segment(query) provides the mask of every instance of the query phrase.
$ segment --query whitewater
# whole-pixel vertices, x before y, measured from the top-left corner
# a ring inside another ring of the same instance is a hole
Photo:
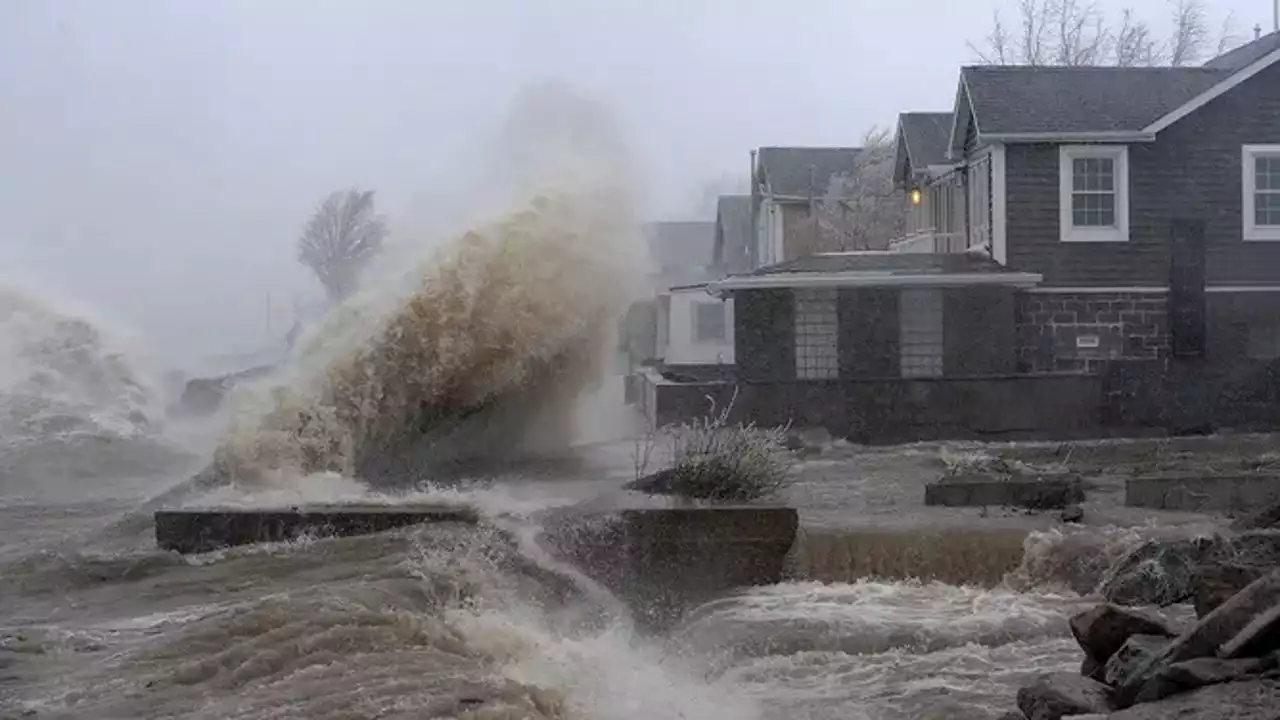
[[[1016,688],[1040,671],[1075,670],[1080,658],[1065,619],[1083,606],[1104,565],[1140,540],[1142,532],[1126,529],[967,535],[971,541],[931,552],[933,582],[912,581],[938,520],[911,515],[926,474],[921,448],[876,451],[845,448],[799,466],[799,480],[782,499],[800,510],[804,530],[792,551],[793,581],[739,592],[695,609],[665,636],[644,633],[616,598],[541,548],[542,523],[559,508],[646,503],[621,489],[634,475],[632,428],[606,357],[613,326],[642,276],[632,172],[602,109],[581,97],[545,88],[518,103],[501,144],[511,190],[466,232],[397,257],[372,288],[329,314],[276,372],[239,388],[214,422],[173,417],[166,388],[101,325],[31,288],[0,285],[0,718],[531,718],[631,720],[994,718],[1011,707]],[[160,505],[279,505],[312,502],[464,502],[481,512],[480,525],[442,524],[362,537],[299,540],[183,557],[155,549],[148,511]]]

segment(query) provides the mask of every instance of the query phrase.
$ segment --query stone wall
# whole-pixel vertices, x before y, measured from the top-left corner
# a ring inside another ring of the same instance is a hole
[[[1166,293],[1155,292],[1081,293],[1021,293],[1018,299],[1016,316],[1019,369],[1025,372],[1074,372],[1097,373],[1111,360],[1157,360],[1168,356],[1169,340]]]

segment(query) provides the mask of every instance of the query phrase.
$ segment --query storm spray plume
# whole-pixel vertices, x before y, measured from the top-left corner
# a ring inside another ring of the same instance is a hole
[[[568,440],[573,401],[598,377],[607,340],[631,293],[633,276],[642,265],[635,227],[631,168],[607,110],[589,99],[557,86],[526,92],[512,110],[498,144],[504,212],[425,254],[406,277],[366,279],[367,290],[337,308],[302,344],[286,381],[236,397],[231,432],[214,457],[217,475],[234,482],[260,483],[324,471],[373,481],[409,473],[442,458],[467,458]]]

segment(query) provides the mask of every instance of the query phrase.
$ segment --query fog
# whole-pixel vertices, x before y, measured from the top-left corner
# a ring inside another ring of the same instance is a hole
[[[149,348],[169,362],[184,363],[210,353],[251,350],[286,331],[296,303],[314,302],[322,292],[293,256],[297,232],[311,209],[329,191],[354,184],[378,190],[380,207],[400,236],[440,231],[461,220],[491,169],[476,167],[514,95],[532,83],[553,79],[584,88],[614,108],[641,163],[651,218],[681,217],[693,206],[701,182],[748,169],[748,150],[761,145],[850,145],[873,125],[891,124],[899,111],[945,109],[951,105],[958,66],[975,58],[966,41],[980,40],[990,24],[992,6],[986,2],[801,0],[785,3],[750,0],[620,0],[616,2],[496,0],[450,3],[427,0],[309,0],[182,2],[175,0],[0,0],[0,273],[81,301],[147,339]],[[1235,12],[1244,31],[1271,20],[1268,0],[1212,2],[1213,13]],[[1157,20],[1167,12],[1163,0],[1127,3]]]

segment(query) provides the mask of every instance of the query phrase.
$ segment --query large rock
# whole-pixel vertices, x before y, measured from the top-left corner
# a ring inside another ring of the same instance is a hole
[[[1135,706],[1125,710],[1108,714],[1078,715],[1070,720],[1274,720],[1280,713],[1280,683],[1273,680],[1252,680],[1211,685],[1192,691],[1171,696],[1159,701]]]
[[[1166,606],[1186,600],[1194,594],[1194,569],[1212,546],[1212,540],[1149,541],[1134,549],[1113,566],[1099,588],[1100,593],[1109,602],[1132,606],[1147,605]]]
[[[1222,562],[1212,562],[1198,565],[1193,572],[1193,603],[1197,618],[1202,618],[1206,616],[1242,589],[1266,574],[1269,568],[1256,566]]]
[[[1274,652],[1280,649],[1280,603],[1258,615],[1243,629],[1219,648],[1218,656],[1225,659],[1260,657]]]
[[[1255,513],[1243,516],[1234,521],[1231,526],[1232,530],[1241,531],[1280,528],[1280,503],[1269,506]]]
[[[1232,597],[1172,642],[1167,649],[1150,660],[1146,668],[1136,673],[1129,682],[1116,688],[1115,699],[1118,707],[1127,707],[1136,701],[1147,680],[1156,676],[1167,667],[1191,659],[1214,656],[1222,646],[1235,637],[1251,623],[1255,617],[1280,602],[1280,570],[1276,570],[1256,581]]]
[[[641,626],[661,633],[677,623],[687,610],[741,588],[782,582],[788,556],[798,531],[798,514],[794,508],[758,506],[716,506],[591,512],[570,508],[547,522],[541,541],[545,549],[568,561],[627,603]]]
[[[1135,703],[1147,703],[1156,701],[1172,695],[1211,685],[1236,681],[1256,676],[1275,668],[1274,658],[1245,658],[1230,660],[1207,657],[1200,657],[1164,666],[1145,680],[1135,699]]]
[[[1017,705],[1028,720],[1059,720],[1064,717],[1089,713],[1107,712],[1108,708],[1108,687],[1091,679],[1067,673],[1041,675],[1031,684],[1020,689],[1017,694]]]
[[[1167,648],[1171,641],[1167,636],[1137,634],[1130,636],[1123,647],[1111,656],[1106,662],[1102,678],[1097,678],[1114,687],[1125,685],[1148,667],[1152,660]]]
[[[1103,665],[1134,635],[1145,635],[1171,638],[1175,635],[1163,622],[1144,613],[1107,604],[1100,604],[1092,609],[1073,616],[1068,622],[1073,635],[1089,659]]]

